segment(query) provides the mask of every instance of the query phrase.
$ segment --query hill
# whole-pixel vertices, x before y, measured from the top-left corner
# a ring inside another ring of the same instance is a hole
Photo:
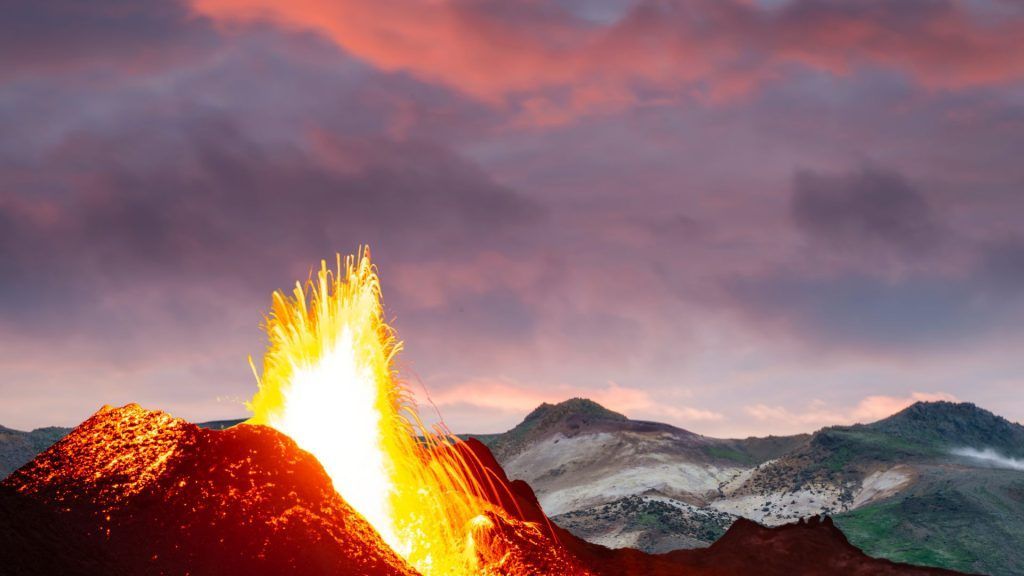
[[[18,468],[29,462],[37,455],[65,435],[71,429],[56,427],[49,427],[36,429],[30,432],[19,431],[0,426],[0,480]]]
[[[969,403],[921,402],[876,423],[828,427],[809,435],[728,440],[708,438],[664,424],[631,420],[587,400],[575,399],[556,405],[542,405],[511,431],[487,439],[512,477],[528,480],[554,521],[587,540],[615,547],[637,547],[651,552],[710,545],[737,517],[777,525],[820,514],[832,515],[854,544],[872,554],[891,559],[1003,576],[1022,573],[1021,556],[1004,542],[1019,540],[1024,529],[1024,472],[995,468],[1024,452],[1024,428]]]

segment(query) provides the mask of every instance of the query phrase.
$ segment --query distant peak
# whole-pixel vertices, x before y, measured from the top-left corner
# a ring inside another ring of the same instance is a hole
[[[989,411],[967,402],[932,401],[928,402],[918,402],[889,417],[869,425],[868,428],[897,436],[907,440],[939,447],[950,447],[993,448],[1014,456],[1024,455],[1024,426],[1013,423]]]
[[[954,402],[942,400],[938,401],[917,401],[889,418],[909,418],[918,419],[924,417],[972,416],[983,415],[992,416],[992,413],[968,402]]]
[[[557,404],[543,403],[526,416],[524,423],[532,422],[565,420],[571,417],[584,417],[589,419],[622,421],[629,420],[626,416],[608,409],[589,399],[576,397],[566,400]]]
[[[499,441],[490,448],[498,458],[515,454],[524,446],[541,438],[558,433],[569,436],[609,423],[627,423],[631,422],[626,416],[610,410],[591,400],[583,398],[574,398],[555,404],[543,403],[527,415],[525,419],[503,435]]]

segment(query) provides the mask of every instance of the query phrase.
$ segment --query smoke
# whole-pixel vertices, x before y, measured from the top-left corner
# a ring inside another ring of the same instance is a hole
[[[980,450],[969,448],[958,448],[951,450],[952,454],[982,461],[987,465],[992,467],[1024,471],[1024,460],[1020,460],[1003,456],[991,448],[987,448]]]

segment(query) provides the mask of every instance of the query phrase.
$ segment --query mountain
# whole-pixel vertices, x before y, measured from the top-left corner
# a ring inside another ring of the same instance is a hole
[[[47,448],[66,434],[71,429],[55,427],[40,428],[29,432],[19,431],[0,426],[0,480],[18,468],[30,461],[39,453]]]
[[[708,508],[721,497],[721,487],[758,464],[783,455],[806,442],[809,435],[728,440],[705,437],[664,423],[632,420],[586,399],[575,398],[555,405],[543,404],[507,433],[482,437],[511,477],[526,480],[535,490],[545,510],[556,522],[588,540],[613,547],[637,547],[649,552],[706,546],[722,535],[736,515]]]
[[[233,427],[246,421],[246,419],[232,419],[228,420],[221,420],[198,423],[196,425],[201,428],[216,430],[222,430]]]
[[[870,435],[879,434],[899,442],[914,480],[892,497],[871,505],[857,508],[836,517],[836,521],[854,542],[893,559],[992,574],[1024,574],[1024,553],[1007,542],[1024,542],[1024,459],[1024,427],[969,404],[939,402],[916,404],[889,418],[864,427]],[[852,460],[865,460],[851,448]]]
[[[1024,454],[1024,428],[969,403],[919,402],[890,417],[872,424],[827,427],[810,435],[729,440],[708,438],[664,424],[630,420],[587,400],[575,399],[555,405],[542,405],[511,431],[485,438],[511,477],[529,481],[552,520],[584,539],[614,547],[635,547],[651,552],[706,546],[720,537],[737,517],[777,526],[807,516],[834,515],[837,526],[869,554],[907,562],[1003,576],[1024,573],[1024,555],[1005,543],[1024,540],[1024,461],[1014,460]]]
[[[919,402],[888,418],[869,424],[827,427],[808,435],[724,440],[706,437],[666,424],[633,420],[580,397],[557,404],[542,404],[514,428],[502,434],[470,435],[489,447],[510,477],[528,482],[555,523],[591,542],[616,548],[632,547],[655,553],[708,546],[721,537],[738,517],[773,526],[821,514],[831,514],[852,543],[870,554],[899,561],[999,576],[1024,573],[1024,555],[1005,542],[1024,541],[1024,428],[969,403]],[[4,430],[0,441],[0,457],[25,459],[64,430],[53,428],[26,433]],[[229,428],[242,420],[227,420],[199,424],[214,430]],[[35,434],[37,445],[24,438]]]
[[[225,574],[311,574],[412,576],[416,574],[337,493],[320,463],[285,436],[266,426],[240,425],[221,430],[202,428],[165,414],[131,406],[103,409],[0,484],[0,562],[5,574]],[[632,549],[614,550],[590,543],[548,523],[532,490],[526,482],[510,480],[482,442],[471,440],[456,446],[480,477],[505,487],[491,501],[497,508],[468,528],[467,549],[480,563],[482,575],[566,574],[604,576],[690,574],[696,576],[757,575],[937,575],[953,573],[893,563],[864,556],[828,519],[769,528],[740,519],[711,547],[652,556]]]
[[[1024,463],[1016,469],[1008,465],[1024,453],[1024,427],[968,403],[920,402],[882,421],[862,425],[829,427],[816,432],[807,443],[780,458],[758,467],[731,493],[770,503],[768,513],[786,517],[789,508],[777,505],[791,494],[812,491],[829,504],[822,511],[836,514],[836,524],[845,531],[853,543],[876,555],[898,560],[995,575],[1024,574],[1024,554],[1005,543],[1024,540]],[[728,505],[717,508],[732,511]]]
[[[942,449],[969,446],[989,448],[1011,457],[1024,457],[1024,426],[1014,423],[970,403],[939,402],[919,402],[890,417],[866,426],[871,430],[889,435],[921,448]]]

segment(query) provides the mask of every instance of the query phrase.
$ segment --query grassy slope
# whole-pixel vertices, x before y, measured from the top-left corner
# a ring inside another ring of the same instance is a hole
[[[836,522],[853,543],[871,555],[899,561],[1000,576],[1024,574],[1024,472],[966,466],[968,462],[950,455],[951,448],[992,448],[1009,457],[1024,455],[1024,428],[972,405],[942,402],[914,405],[893,416],[872,424],[823,428],[808,441],[763,470],[754,480],[757,489],[794,489],[811,482],[856,483],[868,473],[898,464],[910,464],[922,474],[914,486],[893,498],[836,517]]]
[[[719,440],[705,448],[705,452],[710,456],[717,459],[731,461],[743,466],[754,466],[763,462],[780,457],[807,443],[811,437],[808,433],[789,436],[751,437],[744,439],[737,439]]]
[[[1024,473],[1004,470],[935,466],[926,468],[920,482],[907,492],[889,500],[837,516],[835,521],[853,543],[871,555],[899,561],[999,576],[1024,575]]]
[[[853,543],[873,555],[900,561],[1001,576],[1024,574],[1024,475],[1019,471],[961,466],[964,462],[950,456],[949,450],[960,447],[993,448],[1005,455],[1018,457],[1024,453],[1024,427],[969,404],[939,403],[914,405],[894,416],[872,424],[831,430],[827,450],[822,453],[821,466],[837,470],[877,463],[917,462],[921,477],[909,490],[891,499],[837,516],[836,521]]]

